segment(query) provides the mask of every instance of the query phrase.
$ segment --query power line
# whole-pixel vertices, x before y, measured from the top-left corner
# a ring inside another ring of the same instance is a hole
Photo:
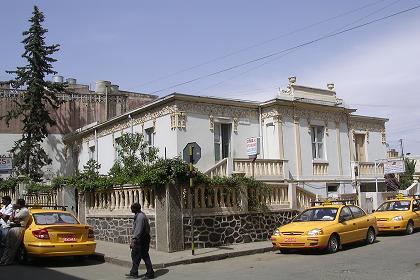
[[[213,88],[233,79],[235,79],[254,70],[262,67],[267,64],[277,60],[298,50],[296,49],[295,49],[280,56],[262,63],[261,64],[247,70],[231,77],[223,80],[198,91],[194,94],[198,94],[211,88]],[[379,12],[401,1],[402,0],[396,0],[387,5],[364,16],[360,18],[333,31],[327,34],[333,34],[331,33],[337,32],[344,29],[349,26],[350,26]]]
[[[220,74],[237,68],[269,58],[287,52],[304,47],[305,46],[333,37],[352,31],[389,18],[406,13],[413,10],[420,8],[420,5],[394,13],[377,19],[349,28],[323,36],[317,38],[295,46],[272,53],[268,55],[264,56],[239,64],[217,71],[209,74],[203,75],[193,79],[183,82],[158,90],[152,92],[152,94],[159,93],[159,92],[173,88],[187,84],[206,78]]]
[[[289,32],[282,34],[278,36],[243,48],[212,59],[206,61],[190,67],[185,68],[163,76],[148,81],[137,86],[140,87],[153,83],[157,81],[163,80],[177,75],[200,67],[232,56],[246,51],[269,43],[280,39],[309,29],[322,24],[351,14],[382,2],[386,0],[379,0],[345,12],[329,18],[322,20],[300,28],[298,28]]]

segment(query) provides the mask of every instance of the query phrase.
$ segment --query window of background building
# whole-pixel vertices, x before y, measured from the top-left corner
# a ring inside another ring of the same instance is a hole
[[[90,146],[89,149],[89,160],[95,160],[96,162],[96,147],[94,146]]]
[[[311,127],[312,147],[312,153],[313,159],[325,159],[324,148],[324,127],[320,126],[313,126]]]
[[[365,134],[354,134],[355,144],[356,161],[360,162],[364,162],[366,161],[365,150]]]
[[[229,157],[230,152],[231,132],[232,124],[222,123],[215,123],[214,126],[214,144],[215,158],[215,162],[217,162],[221,160],[222,159]]]
[[[145,138],[146,144],[147,142],[149,146],[154,146],[154,128],[153,127],[145,129]]]

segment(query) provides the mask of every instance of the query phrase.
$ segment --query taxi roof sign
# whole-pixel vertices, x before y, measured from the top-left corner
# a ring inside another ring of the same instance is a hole
[[[357,204],[355,202],[357,201],[353,200],[331,200],[327,199],[323,201],[311,201],[311,205],[313,206],[318,205],[326,206],[327,205],[331,205],[335,204],[335,205],[339,204],[348,205],[353,205]]]

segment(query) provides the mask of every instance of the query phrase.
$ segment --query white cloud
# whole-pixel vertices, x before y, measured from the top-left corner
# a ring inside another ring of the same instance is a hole
[[[397,146],[397,140],[401,138],[405,140],[405,150],[412,153],[420,154],[420,81],[419,77],[420,69],[420,37],[419,20],[414,20],[372,37],[367,41],[358,43],[356,47],[329,59],[330,63],[319,68],[310,75],[309,85],[317,85],[324,84],[328,81],[334,81],[338,96],[358,109],[358,113],[373,116],[385,117],[390,119],[387,125],[387,133],[391,146]]]

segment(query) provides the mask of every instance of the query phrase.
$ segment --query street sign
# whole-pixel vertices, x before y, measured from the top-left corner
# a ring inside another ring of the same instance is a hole
[[[247,154],[249,158],[256,158],[259,153],[260,155],[260,138],[258,137],[250,137],[252,138],[247,138],[246,141]]]
[[[8,156],[1,156],[0,154],[0,170],[3,171],[7,171],[12,169],[12,157]]]
[[[399,173],[405,173],[405,164],[404,160],[400,159],[395,159],[397,160],[388,160],[388,161],[384,163],[384,174]]]
[[[196,163],[200,160],[201,156],[201,147],[195,142],[190,142],[192,143],[188,143],[183,150],[183,160],[187,162],[190,162],[190,159],[189,150],[191,146],[193,150],[193,159],[192,163],[194,164]]]

